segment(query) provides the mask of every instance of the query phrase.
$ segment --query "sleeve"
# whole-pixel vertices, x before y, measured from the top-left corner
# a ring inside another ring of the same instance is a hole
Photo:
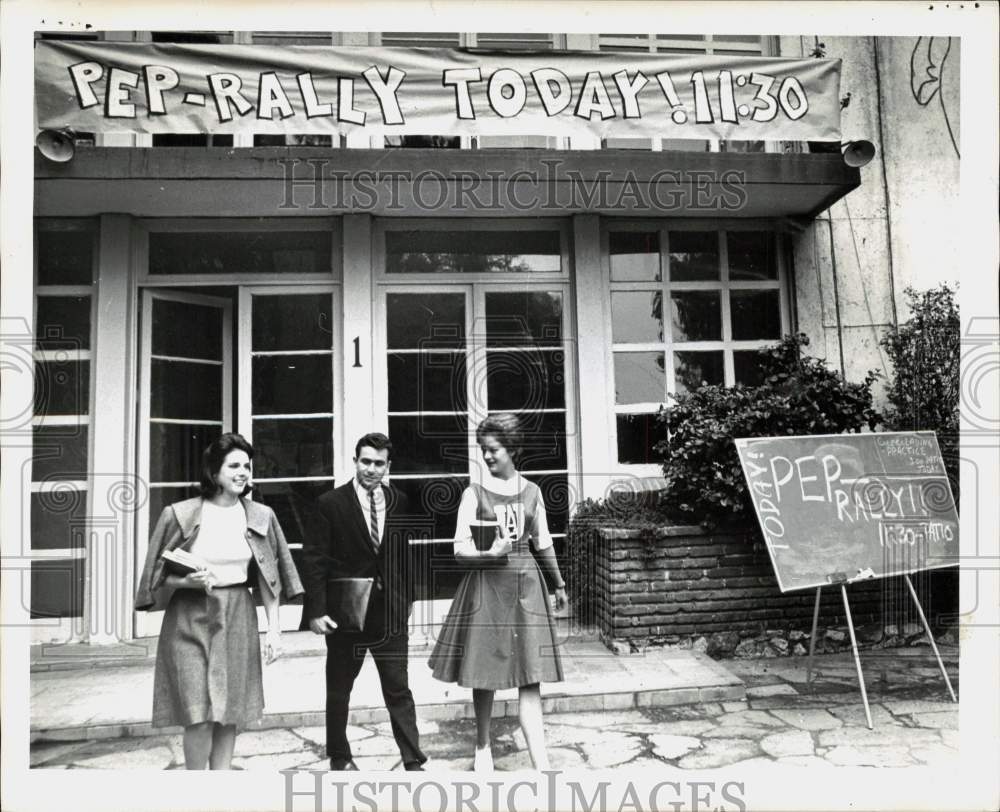
[[[146,611],[156,608],[156,600],[155,593],[162,585],[165,578],[165,569],[160,558],[160,554],[165,546],[172,525],[176,523],[172,507],[167,506],[163,510],[149,539],[144,566],[135,598],[135,610],[140,611]]]
[[[286,601],[303,594],[304,590],[301,582],[285,537],[276,516],[272,510],[270,518],[270,533],[274,536],[276,544],[275,555],[276,555],[280,589],[277,594]]]
[[[476,519],[478,510],[478,501],[475,494],[471,488],[467,488],[463,493],[459,507],[456,522],[456,527],[454,539],[454,551],[457,555],[460,551],[474,556],[477,552],[472,538],[471,523]]]
[[[553,543],[548,526],[546,510],[540,488],[537,492],[536,512],[535,512],[537,535],[532,538],[536,552],[552,547]]]
[[[303,542],[302,559],[302,579],[305,591],[303,610],[303,621],[307,628],[308,621],[326,615],[326,585],[331,562],[329,552],[332,540],[333,524],[332,519],[331,494],[324,494],[317,502],[317,510],[311,515]]]

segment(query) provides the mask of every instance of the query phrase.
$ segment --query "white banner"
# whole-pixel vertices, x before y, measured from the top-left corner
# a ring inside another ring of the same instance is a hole
[[[839,60],[827,59],[562,51],[523,53],[453,49],[236,45],[176,45],[40,41],[35,46],[37,123],[41,129],[68,127],[84,132],[334,134],[362,131],[388,135],[576,135],[746,140],[840,140]]]

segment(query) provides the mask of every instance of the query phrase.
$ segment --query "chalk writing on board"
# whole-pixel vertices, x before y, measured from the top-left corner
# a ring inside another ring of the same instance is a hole
[[[757,517],[783,591],[826,583],[832,572],[847,578],[880,577],[957,564],[958,516],[933,433],[878,434],[740,439],[736,444]]]

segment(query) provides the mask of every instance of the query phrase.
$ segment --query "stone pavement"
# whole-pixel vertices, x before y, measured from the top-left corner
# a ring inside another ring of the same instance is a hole
[[[862,657],[875,729],[867,730],[851,654],[817,656],[812,693],[805,689],[805,657],[727,660],[721,663],[745,682],[747,698],[668,706],[642,705],[565,711],[551,707],[546,714],[546,737],[553,769],[654,768],[661,772],[777,763],[804,766],[850,766],[895,767],[926,765],[948,768],[958,757],[958,705],[951,702],[929,649],[899,649]],[[184,767],[179,734],[55,741],[35,731],[30,753],[31,767],[49,769],[176,769]],[[242,770],[324,769],[322,717],[308,722],[245,732],[238,736],[234,766]],[[429,757],[428,770],[470,770],[475,726],[471,718],[428,718],[430,705],[418,707],[423,746]],[[357,720],[348,731],[361,770],[401,769],[388,722],[371,717],[369,721]],[[525,743],[515,716],[494,720],[494,754],[497,771],[531,769]],[[957,647],[941,649],[954,687],[958,689]],[[664,653],[612,658],[620,662],[660,661]],[[601,657],[585,667],[600,670]],[[137,690],[148,700],[146,687]]]

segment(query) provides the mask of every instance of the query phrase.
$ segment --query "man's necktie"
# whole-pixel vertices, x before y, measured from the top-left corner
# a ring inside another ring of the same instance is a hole
[[[378,523],[378,518],[376,508],[374,489],[370,489],[369,493],[370,519],[370,534],[372,543],[376,550],[380,547],[380,537]]]

